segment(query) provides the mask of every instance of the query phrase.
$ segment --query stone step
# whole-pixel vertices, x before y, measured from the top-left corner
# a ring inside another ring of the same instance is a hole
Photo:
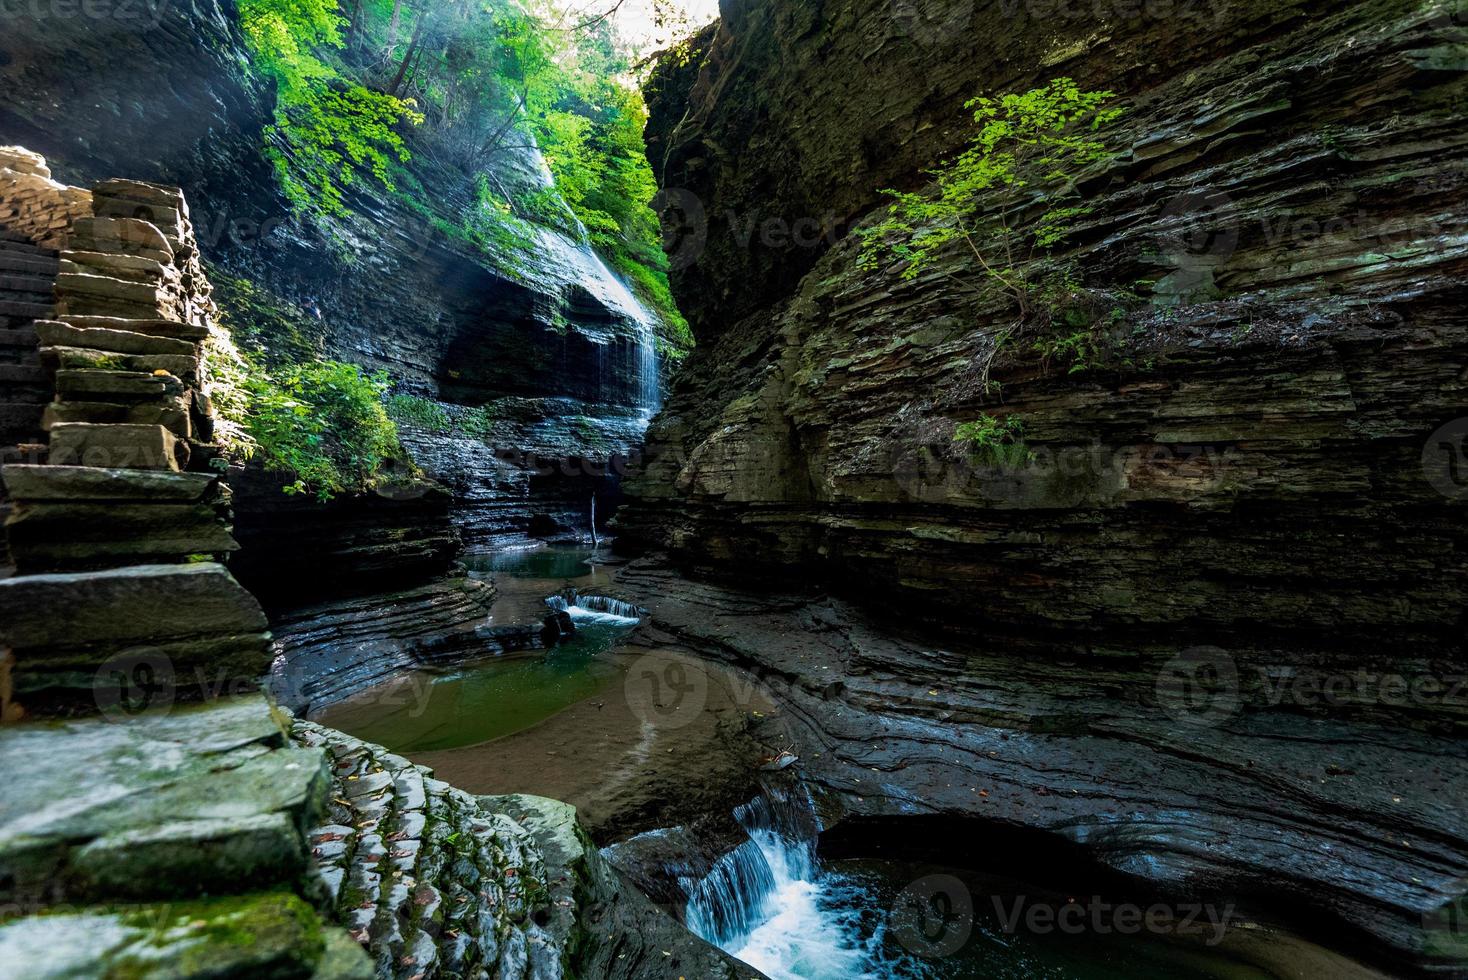
[[[59,296],[89,296],[147,306],[155,306],[165,299],[158,285],[89,272],[63,272],[58,273],[54,284]]]
[[[183,473],[54,465],[11,464],[0,467],[0,476],[12,497],[32,501],[119,500],[188,503],[198,502],[222,487],[216,474]]]
[[[57,464],[117,468],[179,471],[186,468],[190,454],[189,444],[161,425],[71,423],[54,423],[50,429],[50,460]]]
[[[30,344],[35,347],[38,342],[48,346],[82,348],[124,354],[147,354],[197,356],[198,345],[188,340],[147,334],[130,330],[95,327],[91,328],[79,327],[60,321],[37,321],[30,333]],[[0,332],[0,346],[5,346],[4,334]]]
[[[65,423],[134,424],[162,425],[180,439],[189,439],[194,436],[191,413],[182,397],[162,401],[125,404],[116,402],[84,401],[51,402],[44,407],[41,426],[48,431],[56,425]]]
[[[55,310],[54,305],[34,302],[10,300],[0,296],[0,316],[5,316],[27,320],[32,320],[50,318]]]
[[[95,643],[107,645],[96,654],[99,661],[107,659],[106,649],[134,642],[146,642],[177,635],[262,633],[269,627],[257,601],[217,562],[180,565],[145,565],[99,572],[25,576],[0,582],[0,607],[8,611],[0,623],[0,643],[17,651],[17,660],[24,660],[24,651],[52,647],[70,648]]]
[[[59,260],[38,254],[24,253],[11,253],[0,250],[0,272],[45,276],[52,281],[59,270]]]
[[[132,255],[77,251],[62,252],[58,274],[84,274],[112,276],[131,281],[162,283],[169,275],[168,268],[153,259]],[[173,273],[175,281],[178,274]]]
[[[66,370],[79,369],[126,371],[156,376],[160,370],[189,384],[198,380],[200,364],[198,355],[162,354],[128,354],[65,346],[48,346],[39,349],[40,355],[44,363]],[[0,370],[0,381],[5,376]]]
[[[156,400],[172,395],[181,395],[186,388],[177,378],[153,375],[145,372],[89,369],[65,369],[56,371],[56,390],[63,400],[139,401]]]
[[[73,225],[72,246],[78,250],[139,255],[150,258],[164,264],[172,264],[174,257],[172,247],[163,233],[157,226],[144,220],[132,218],[94,217],[78,219]]]
[[[200,342],[208,336],[208,328],[197,325],[153,317],[124,317],[100,315],[65,314],[55,318],[77,327],[87,329],[96,328],[117,330]]]
[[[4,527],[12,561],[21,574],[35,574],[77,569],[166,561],[180,561],[195,555],[220,556],[240,548],[221,518],[217,504],[173,504],[154,501],[30,501],[13,490],[14,508]]]

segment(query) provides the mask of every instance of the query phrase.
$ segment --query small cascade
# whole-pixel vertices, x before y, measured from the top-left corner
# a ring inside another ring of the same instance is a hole
[[[631,626],[641,622],[641,610],[633,604],[609,597],[593,595],[584,595],[568,590],[565,594],[547,597],[545,603],[556,612],[566,612],[575,620],[617,626]]]
[[[704,878],[683,884],[689,897],[685,912],[686,925],[696,934],[776,980],[807,978],[814,980],[852,980],[918,972],[904,962],[902,970],[883,949],[883,928],[863,929],[858,910],[870,907],[874,899],[857,884],[822,869],[814,851],[820,826],[809,793],[799,784],[787,792],[767,786],[765,794],[737,808],[734,815],[750,839],[720,859]]]

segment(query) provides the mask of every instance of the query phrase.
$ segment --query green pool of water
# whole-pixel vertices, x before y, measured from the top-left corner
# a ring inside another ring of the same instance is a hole
[[[402,675],[325,709],[315,720],[400,753],[451,749],[503,737],[533,726],[569,706],[602,693],[623,676],[624,668],[605,654],[619,644],[629,627],[582,621],[573,637],[550,650],[486,659],[449,672],[422,670]],[[546,548],[532,551],[514,551],[474,557],[471,568],[515,579],[510,602],[496,604],[497,621],[503,605],[514,608],[513,621],[529,621],[549,612],[539,599],[556,592],[567,580],[583,580],[593,572],[585,560],[593,553],[587,548]]]

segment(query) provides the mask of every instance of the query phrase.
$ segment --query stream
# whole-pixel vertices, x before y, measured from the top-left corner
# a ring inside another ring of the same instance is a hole
[[[746,678],[672,648],[640,645],[633,636],[638,610],[597,594],[614,590],[614,569],[602,565],[600,548],[553,546],[468,558],[473,573],[495,579],[495,623],[536,622],[553,609],[568,612],[576,626],[575,635],[553,648],[402,675],[325,709],[315,719],[432,767],[440,777],[474,794],[531,793],[575,804],[596,839],[652,837],[713,813],[731,813],[746,838],[700,875],[672,865],[651,869],[687,897],[683,917],[690,930],[776,980],[855,980],[891,977],[1110,980],[1136,976],[1246,979],[1276,975],[1240,960],[1224,948],[1153,933],[1008,929],[1004,917],[1015,901],[1075,902],[1065,894],[997,877],[878,857],[826,859],[819,855],[820,823],[810,796],[792,772],[760,779],[741,731],[748,713],[779,711]],[[672,702],[683,677],[708,678],[694,703]],[[954,857],[959,865],[983,860],[977,845]]]

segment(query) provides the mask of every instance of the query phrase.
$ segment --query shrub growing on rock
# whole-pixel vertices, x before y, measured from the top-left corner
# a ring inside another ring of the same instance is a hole
[[[382,402],[390,382],[384,371],[366,375],[359,366],[333,361],[322,361],[290,366],[254,376],[249,382],[250,402],[247,428],[268,468],[293,474],[295,480],[285,488],[288,494],[314,492],[323,502],[340,493],[367,488],[385,460],[405,458],[396,429]]]

